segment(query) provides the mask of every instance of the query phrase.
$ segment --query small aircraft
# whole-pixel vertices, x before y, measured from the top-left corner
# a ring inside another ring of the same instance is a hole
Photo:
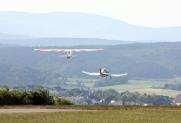
[[[125,73],[121,74],[110,74],[108,70],[105,68],[101,68],[100,67],[99,72],[95,73],[93,72],[94,73],[83,71],[81,72],[87,75],[94,76],[101,76],[99,77],[104,78],[111,77],[109,78],[118,77],[125,77],[129,74]]]
[[[73,57],[73,52],[93,52],[102,51],[105,49],[34,49],[35,51],[46,52],[50,52],[63,53],[67,59],[69,59]]]

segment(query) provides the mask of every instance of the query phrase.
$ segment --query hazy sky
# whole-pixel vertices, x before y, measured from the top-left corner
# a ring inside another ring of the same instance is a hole
[[[34,12],[38,13],[57,12],[78,12],[89,13],[108,16],[111,17],[122,20],[128,23],[136,25],[140,25],[156,27],[171,26],[181,26],[181,0],[0,0],[0,11],[19,11]]]

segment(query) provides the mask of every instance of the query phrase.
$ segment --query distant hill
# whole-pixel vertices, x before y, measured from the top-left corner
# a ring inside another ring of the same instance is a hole
[[[81,38],[93,38],[106,39],[126,41],[154,41],[154,42],[159,41],[181,41],[181,27],[156,28],[152,28],[130,25],[121,21],[107,17],[97,15],[78,13],[70,13],[66,12],[42,14],[27,13],[19,12],[0,12],[0,32],[5,33],[11,35],[20,35],[40,38],[41,37],[45,38],[46,37],[58,37]]]
[[[16,38],[12,36],[13,37],[7,37],[3,36],[4,38],[0,38],[0,44],[12,45],[27,46],[58,46],[68,46],[91,45],[109,45],[126,44],[133,43],[135,42],[129,41],[112,40],[103,39],[91,38],[28,38],[18,37]],[[1,37],[1,34],[0,36]]]
[[[0,40],[5,40],[3,39],[8,40],[15,40],[24,39],[31,38],[29,36],[19,35],[6,33],[0,33]],[[3,43],[5,43],[4,41]]]
[[[49,85],[60,84],[62,87],[62,83],[69,81],[70,82],[75,81],[80,82],[84,82],[85,79],[94,80],[94,78],[90,79],[90,77],[86,76],[81,73],[82,70],[93,72],[97,71],[101,67],[105,67],[109,69],[113,73],[118,73],[127,72],[129,79],[165,79],[175,77],[181,77],[181,42],[173,42],[171,43],[144,43],[126,44],[111,46],[99,46],[99,48],[104,48],[105,51],[97,53],[82,53],[74,54],[74,58],[70,60],[60,57],[60,54],[54,53],[41,53],[33,51],[33,47],[20,47],[16,46],[12,47],[0,47],[0,85],[30,85],[34,84],[43,85]],[[85,46],[91,48],[96,48],[96,46]],[[79,48],[78,46],[73,48]]]

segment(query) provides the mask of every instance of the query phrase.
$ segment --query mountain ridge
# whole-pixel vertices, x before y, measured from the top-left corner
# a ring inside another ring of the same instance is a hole
[[[94,38],[114,40],[138,41],[142,42],[173,41],[181,41],[181,27],[174,27],[154,28],[146,27],[131,25],[125,22],[115,19],[108,17],[98,15],[81,13],[69,12],[57,12],[40,14],[35,13],[17,12],[0,12],[0,32],[2,33],[4,32],[8,34],[17,35],[27,35],[38,38],[55,37],[79,38]]]

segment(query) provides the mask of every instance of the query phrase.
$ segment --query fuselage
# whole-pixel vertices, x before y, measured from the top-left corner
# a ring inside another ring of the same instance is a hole
[[[65,50],[65,55],[67,59],[70,59],[72,56],[72,51],[70,50]]]
[[[101,68],[99,71],[101,77],[104,77],[102,78],[109,76],[109,71],[104,68]]]

